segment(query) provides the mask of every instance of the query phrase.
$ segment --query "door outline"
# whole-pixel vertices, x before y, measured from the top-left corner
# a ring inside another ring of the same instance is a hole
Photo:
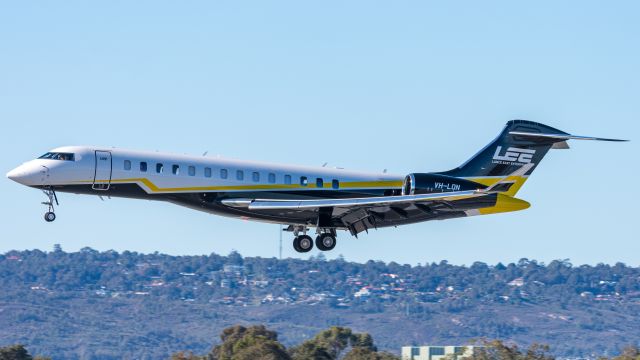
[[[93,182],[92,189],[96,190],[103,191],[109,190],[112,176],[112,167],[113,163],[111,151],[104,151],[96,150],[94,159],[95,163],[94,170],[94,178]],[[96,180],[105,180],[98,177],[98,170],[100,169],[101,173],[106,173],[108,167],[108,181],[96,183]],[[100,162],[98,161],[100,156]],[[99,163],[101,165],[99,168]],[[104,164],[101,162],[105,162]]]

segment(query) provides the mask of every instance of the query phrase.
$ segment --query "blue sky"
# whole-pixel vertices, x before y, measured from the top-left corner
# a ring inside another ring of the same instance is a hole
[[[35,2],[5,2],[0,5],[0,169],[4,172],[56,146],[89,144],[201,154],[205,151],[233,158],[331,166],[404,174],[448,169],[457,166],[492,139],[510,118],[532,119],[575,134],[630,138],[635,141],[625,144],[573,142],[571,150],[550,152],[519,194],[534,205],[524,212],[420,224],[372,232],[355,239],[342,232],[337,248],[328,257],[342,255],[353,261],[382,260],[413,264],[444,260],[458,264],[509,262],[524,257],[546,261],[569,258],[575,263],[621,262],[640,266],[637,217],[640,131],[640,39],[639,3],[634,1],[442,2],[243,2],[171,2],[167,1]],[[55,242],[70,251],[85,247],[179,254],[229,253],[233,248],[248,256],[277,256],[278,226],[222,218],[163,203],[62,194],[56,222],[48,225],[43,219],[42,193],[0,178],[2,229],[0,252],[16,249],[51,249]],[[297,258],[285,233],[284,255]]]

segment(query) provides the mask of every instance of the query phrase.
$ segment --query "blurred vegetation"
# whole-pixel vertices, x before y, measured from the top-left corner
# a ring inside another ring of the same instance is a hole
[[[51,360],[50,358],[38,356],[34,357],[30,355],[28,351],[24,346],[25,345],[18,344],[5,347],[0,347],[0,360]]]
[[[612,360],[640,360],[640,349],[636,346],[632,346],[625,348],[621,355],[620,355],[610,359]],[[609,360],[609,358],[603,357],[600,358],[600,360]]]
[[[330,261],[320,254],[306,260],[246,257],[234,252],[228,255],[178,256],[95,250],[87,247],[71,254],[57,247],[52,251],[11,251],[0,255],[0,344],[24,343],[35,352],[63,358],[79,357],[80,351],[100,353],[105,360],[125,354],[130,358],[163,358],[179,349],[189,349],[200,355],[209,347],[211,337],[229,324],[262,323],[277,329],[290,357],[295,360],[307,355],[319,359],[352,356],[379,358],[385,356],[368,344],[369,340],[342,333],[335,344],[327,347],[321,330],[330,326],[349,326],[355,329],[370,329],[380,349],[396,351],[403,345],[415,343],[462,343],[475,338],[511,339],[527,346],[529,337],[550,344],[556,354],[573,358],[588,357],[594,359],[600,354],[614,354],[625,345],[640,343],[640,268],[619,263],[575,266],[567,258],[546,263],[523,259],[513,263],[492,265],[480,262],[465,266],[452,265],[445,261],[412,265],[371,261],[362,264],[349,262],[340,257]],[[277,350],[277,342],[266,334],[258,344],[241,342],[237,345],[248,350],[258,348]],[[183,353],[175,355],[187,359],[196,355]]]
[[[351,329],[342,327],[332,327],[319,333],[313,338],[299,345],[287,349],[278,340],[276,332],[267,329],[262,325],[258,325],[247,327],[237,325],[225,329],[220,336],[221,343],[215,346],[208,354],[201,356],[195,355],[191,352],[184,351],[173,354],[170,360],[335,360],[339,359],[348,360],[399,360],[398,356],[385,352],[378,352],[371,336],[366,333],[353,333]]]
[[[400,357],[390,353],[377,351],[373,338],[367,333],[354,333],[350,328],[342,327],[332,327],[319,333],[315,337],[289,349],[279,342],[277,333],[267,329],[264,325],[244,326],[237,325],[224,329],[220,337],[220,343],[214,346],[208,354],[202,355],[197,355],[190,351],[181,351],[173,354],[169,360],[400,360]],[[525,349],[521,349],[515,344],[511,344],[498,340],[482,341],[471,356],[447,355],[444,360],[555,360],[548,345],[534,344]],[[5,347],[0,347],[0,360],[52,360],[44,357],[32,357],[23,345],[13,345]],[[600,357],[599,360],[640,360],[640,349],[635,346],[627,348],[618,356],[612,358]]]

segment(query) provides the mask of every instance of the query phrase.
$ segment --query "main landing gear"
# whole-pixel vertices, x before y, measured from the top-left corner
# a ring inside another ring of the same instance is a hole
[[[48,210],[44,215],[44,217],[45,221],[49,222],[53,222],[56,218],[54,206],[54,200],[56,205],[59,205],[55,191],[51,188],[46,188],[42,190],[44,194],[48,197],[48,201],[44,202],[42,202],[43,205],[47,205],[48,206]]]
[[[316,237],[315,242],[317,248],[322,251],[329,251],[333,249],[336,245],[337,241],[336,236],[330,233],[322,233]]]
[[[300,227],[293,230],[295,237],[293,241],[293,246],[296,251],[300,253],[306,253],[313,249],[314,243],[312,237],[306,234],[307,230],[308,229]],[[335,229],[325,229],[319,230],[319,234],[315,240],[315,246],[322,251],[329,251],[335,248],[337,242]]]

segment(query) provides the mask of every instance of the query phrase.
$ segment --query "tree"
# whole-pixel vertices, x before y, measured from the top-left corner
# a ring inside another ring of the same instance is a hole
[[[635,346],[631,346],[624,349],[622,354],[612,359],[613,360],[640,360],[640,348],[639,348]],[[606,358],[602,358],[599,360],[607,360]]]
[[[305,360],[309,359],[320,360],[333,360],[333,357],[329,354],[325,348],[319,346],[315,343],[311,341],[306,341],[300,345],[293,348],[290,351],[291,358],[294,360]]]
[[[315,347],[322,349],[329,355],[331,359],[338,359],[341,352],[347,348],[353,341],[355,339],[351,329],[337,326],[334,326],[329,329],[318,333],[314,338],[303,343],[306,347],[308,349]],[[294,357],[294,359],[303,359],[300,357]]]
[[[51,360],[48,358],[37,356],[35,358],[30,355],[27,350],[24,346],[20,344],[13,345],[4,347],[0,347],[0,360]]]
[[[254,343],[250,346],[244,347],[240,349],[233,355],[232,360],[288,360],[290,357],[283,346],[276,341],[268,341],[259,341]]]
[[[352,346],[354,347],[366,349],[374,352],[378,351],[374,344],[373,339],[371,335],[367,333],[354,333],[351,340],[352,342]]]
[[[27,349],[22,345],[19,344],[10,346],[0,348],[0,360],[31,360],[34,358],[28,353]]]
[[[240,325],[224,329],[221,335],[222,344],[215,346],[206,358],[212,360],[248,360],[252,359],[265,360],[289,360],[290,356],[288,355],[284,346],[277,341],[277,333],[273,331],[268,330],[262,325],[246,327]]]
[[[182,351],[172,355],[171,360],[201,360],[204,358],[195,355],[191,352],[186,352]]]
[[[228,264],[235,265],[242,265],[244,264],[244,260],[242,256],[235,250],[232,250],[229,254],[227,258],[228,262]]]
[[[355,333],[349,328],[334,326],[317,334],[313,339],[306,341],[299,346],[292,348],[290,352],[293,360],[332,360],[341,359],[341,354],[350,347],[350,351],[344,356],[343,360],[397,360],[397,356],[384,352],[378,352],[371,335],[367,333]]]
[[[516,344],[510,345],[506,344],[499,340],[484,341],[484,347],[475,350],[473,356],[462,358],[465,360],[556,360],[553,356],[549,354],[549,347],[545,345],[533,344],[525,351],[521,351]]]

